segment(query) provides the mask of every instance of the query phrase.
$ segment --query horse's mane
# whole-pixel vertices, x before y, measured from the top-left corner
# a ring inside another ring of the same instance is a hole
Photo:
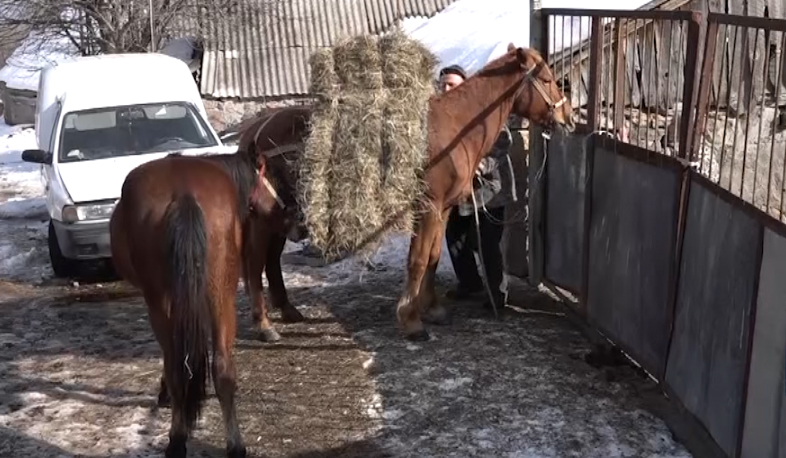
[[[235,153],[227,154],[218,153],[195,156],[198,158],[207,160],[218,164],[227,172],[234,183],[238,193],[238,210],[240,215],[241,221],[245,222],[250,214],[248,203],[255,181],[255,170],[247,155],[240,151]],[[167,156],[182,157],[187,157],[174,153]]]

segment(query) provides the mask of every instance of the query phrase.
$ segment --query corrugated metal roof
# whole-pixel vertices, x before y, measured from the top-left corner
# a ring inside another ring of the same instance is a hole
[[[247,0],[239,4],[238,10],[217,19],[202,22],[209,25],[203,29],[204,51],[202,66],[201,91],[204,96],[215,98],[231,98],[254,99],[307,94],[309,81],[309,57],[316,48],[330,46],[341,37],[362,34],[380,34],[404,18],[420,16],[431,17],[457,0],[279,0],[263,7],[259,5],[266,0]],[[180,30],[193,28],[184,24]]]

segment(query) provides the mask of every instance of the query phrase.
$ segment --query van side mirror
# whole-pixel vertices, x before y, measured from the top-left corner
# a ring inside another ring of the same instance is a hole
[[[52,154],[48,152],[38,149],[31,149],[29,150],[25,150],[22,152],[21,159],[25,162],[35,163],[40,164],[52,164]]]

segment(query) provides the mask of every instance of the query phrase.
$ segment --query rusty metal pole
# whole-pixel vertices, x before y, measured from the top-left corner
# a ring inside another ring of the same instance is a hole
[[[528,281],[531,286],[538,286],[542,282],[545,265],[545,208],[544,201],[546,172],[544,168],[545,158],[545,141],[542,135],[542,129],[530,121],[529,125],[528,184]],[[540,0],[530,0],[530,48],[540,50],[546,60],[548,51],[547,45],[548,39],[547,17],[542,14],[542,5]]]

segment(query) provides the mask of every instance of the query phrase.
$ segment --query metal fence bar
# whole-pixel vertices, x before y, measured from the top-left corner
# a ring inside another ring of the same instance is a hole
[[[530,123],[529,148],[528,185],[528,240],[529,244],[528,255],[528,281],[533,287],[541,283],[545,266],[545,195],[546,187],[545,140],[542,136],[542,129],[534,123]],[[549,15],[545,14],[539,8],[540,2],[536,1],[530,17],[530,41],[533,48],[540,50],[544,59],[548,62]]]
[[[679,156],[684,159],[688,157],[689,143],[690,139],[693,134],[695,122],[691,115],[694,113],[693,108],[697,90],[696,79],[699,58],[698,47],[692,44],[698,44],[701,27],[701,14],[695,11],[687,22],[688,26],[687,41],[687,52],[685,66],[685,83],[683,89],[683,102],[680,129],[679,144]]]
[[[593,16],[591,24],[590,54],[589,77],[589,81],[588,124],[591,132],[598,130],[599,126],[600,96],[600,87],[601,83],[600,72],[603,53],[601,28],[603,19]]]
[[[676,10],[672,11],[662,10],[612,10],[590,9],[560,8],[542,8],[542,14],[550,16],[579,16],[595,18],[611,18],[665,20],[680,20],[685,21],[689,20],[694,12]]]
[[[689,159],[692,163],[698,159],[698,151],[705,132],[706,132],[707,119],[706,115],[708,110],[709,98],[710,92],[713,85],[713,70],[714,66],[718,31],[718,23],[710,22],[706,30],[704,53],[701,69],[701,76],[699,79],[699,91],[695,118],[697,126],[689,131],[688,136],[692,137],[690,150]]]
[[[613,46],[614,62],[614,93],[613,97],[614,111],[613,125],[615,129],[621,129],[624,124],[625,88],[625,78],[626,74],[625,61],[625,50],[627,46],[627,40],[623,40],[623,24],[628,24],[621,18],[616,18],[614,23],[615,33],[615,38]]]

